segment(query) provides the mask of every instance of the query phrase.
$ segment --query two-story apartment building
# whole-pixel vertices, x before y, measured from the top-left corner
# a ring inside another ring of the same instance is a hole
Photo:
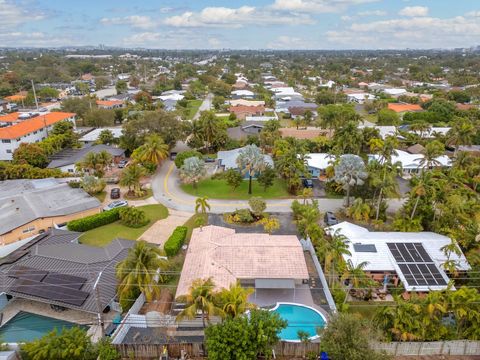
[[[62,121],[70,121],[75,125],[76,113],[55,112],[40,114],[42,113],[23,113],[15,112],[0,117],[0,161],[8,161],[12,160],[14,151],[19,147],[21,143],[34,143],[44,140],[49,134],[55,124]]]

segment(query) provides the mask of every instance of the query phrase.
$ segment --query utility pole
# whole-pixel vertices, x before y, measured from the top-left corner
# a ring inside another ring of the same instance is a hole
[[[31,80],[32,87],[35,101],[35,103],[37,111],[39,110],[38,100],[37,100],[35,88],[33,80]]]
[[[99,326],[101,327],[102,339],[105,335],[105,326],[103,316],[103,310],[101,304],[99,288],[99,281],[102,275],[102,271],[100,271],[94,284],[93,288],[95,292],[96,301],[97,307],[97,315]]]

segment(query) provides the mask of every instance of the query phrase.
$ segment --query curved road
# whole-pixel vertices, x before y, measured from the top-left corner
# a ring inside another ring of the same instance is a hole
[[[178,171],[172,161],[168,160],[163,163],[152,179],[152,189],[154,197],[157,201],[169,208],[182,211],[194,212],[196,197],[183,192],[180,187],[180,181],[178,175]],[[234,211],[236,209],[248,207],[248,201],[244,200],[224,200],[210,199],[209,203],[211,207],[210,213],[222,213]],[[286,213],[291,211],[291,204],[294,199],[272,199],[267,201],[267,212],[277,212]],[[331,199],[319,198],[319,208],[321,212],[330,211],[335,211],[343,207],[343,199]],[[396,211],[403,205],[401,200],[390,199],[388,211],[392,212]]]

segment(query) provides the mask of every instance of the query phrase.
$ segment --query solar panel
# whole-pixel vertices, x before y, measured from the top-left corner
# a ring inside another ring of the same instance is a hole
[[[46,271],[32,268],[23,266],[18,266],[9,271],[9,276],[15,278],[24,279],[41,282],[47,275],[49,273]]]
[[[430,286],[446,286],[447,282],[443,276],[441,271],[433,261],[421,243],[387,243],[388,247],[407,283],[406,285],[413,287],[417,286],[421,287]]]
[[[354,250],[357,252],[376,253],[377,251],[377,250],[374,244],[353,244]]]
[[[49,273],[43,280],[44,284],[45,283],[62,286],[67,288],[79,290],[86,283],[87,279],[85,278],[71,275],[55,273]]]
[[[39,282],[26,279],[17,279],[11,289],[12,291],[23,294],[60,302],[76,306],[81,306],[85,301],[89,295],[89,293],[82,291],[56,285]]]

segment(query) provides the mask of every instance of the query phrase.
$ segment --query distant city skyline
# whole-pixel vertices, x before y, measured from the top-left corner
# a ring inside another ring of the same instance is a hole
[[[480,2],[469,0],[345,0],[245,0],[230,1],[145,0],[140,4],[124,0],[78,1],[30,0],[0,0],[0,46],[13,47],[49,47],[99,45],[133,48],[139,47],[161,49],[330,49],[419,49],[468,47],[478,45],[480,37]]]

